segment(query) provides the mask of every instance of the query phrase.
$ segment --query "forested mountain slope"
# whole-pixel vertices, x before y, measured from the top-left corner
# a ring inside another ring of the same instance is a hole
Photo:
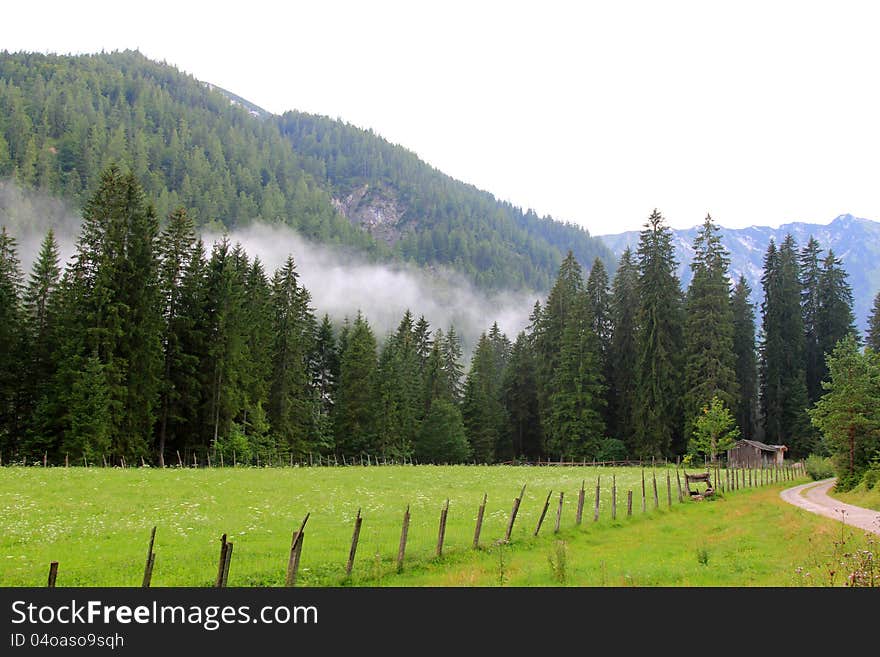
[[[260,111],[257,105],[133,51],[78,56],[0,52],[0,177],[74,201],[77,208],[94,188],[102,171],[114,161],[131,170],[155,203],[158,216],[163,219],[178,206],[186,207],[200,230],[235,229],[256,222],[282,223],[317,242],[346,245],[380,260],[404,259],[420,265],[447,265],[465,273],[481,287],[547,290],[568,248],[587,266],[599,255],[613,267],[611,252],[584,230],[523,211],[429,167],[414,154],[371,133],[328,119],[291,112],[279,117]]]

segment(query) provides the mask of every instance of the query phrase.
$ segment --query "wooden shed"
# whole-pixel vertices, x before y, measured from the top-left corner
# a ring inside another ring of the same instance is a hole
[[[727,450],[727,461],[728,467],[740,467],[753,468],[783,466],[784,454],[787,449],[786,445],[768,445],[758,441],[742,439],[736,442],[733,448]]]

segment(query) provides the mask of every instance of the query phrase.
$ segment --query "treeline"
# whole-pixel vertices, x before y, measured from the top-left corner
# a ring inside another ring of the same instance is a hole
[[[290,112],[282,116],[252,117],[241,103],[166,64],[153,62],[134,50],[79,56],[0,52],[0,176],[15,180],[20,186],[62,196],[80,207],[98,184],[103,171],[113,162],[133,172],[163,219],[178,207],[186,207],[197,229],[218,232],[258,222],[285,224],[313,241],[353,247],[370,258],[447,265],[461,271],[482,288],[548,290],[564,252],[570,247],[584,263],[599,255],[610,262],[612,257],[604,244],[579,227],[523,211],[429,167],[414,154],[371,133],[332,120]],[[349,222],[333,205],[333,198],[364,182],[387,185],[395,190],[404,211],[403,238],[392,247]]]
[[[62,270],[54,237],[49,231],[27,281],[20,270],[13,237],[3,228],[0,238],[0,453],[9,458],[145,460],[161,464],[176,452],[266,462],[315,454],[351,457],[366,454],[425,462],[499,461],[544,458],[606,460],[677,456],[687,452],[695,423],[712,399],[734,411],[743,436],[788,445],[791,456],[803,456],[823,448],[806,411],[820,397],[827,373],[825,355],[845,336],[855,336],[851,295],[840,261],[811,240],[800,252],[791,238],[766,251],[759,341],[749,287],[741,277],[732,291],[718,228],[708,216],[694,241],[693,280],[685,293],[678,282],[669,227],[655,210],[642,232],[637,252],[624,251],[612,281],[601,259],[594,260],[588,276],[569,252],[544,303],[535,302],[528,327],[512,341],[494,324],[480,337],[465,375],[461,344],[454,327],[436,328],[407,311],[396,330],[381,340],[361,313],[337,326],[316,314],[308,291],[300,284],[293,257],[271,275],[239,245],[222,238],[207,249],[186,209],[172,211],[162,227],[135,175],[110,166],[86,204],[75,254]]]

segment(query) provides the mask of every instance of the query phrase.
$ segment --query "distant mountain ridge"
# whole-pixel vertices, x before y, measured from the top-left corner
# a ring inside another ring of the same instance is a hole
[[[763,260],[771,238],[778,246],[789,233],[795,239],[800,251],[812,235],[820,244],[824,256],[830,248],[841,261],[848,274],[854,297],[854,310],[857,326],[864,337],[874,297],[880,289],[880,222],[843,213],[827,224],[796,222],[782,224],[778,228],[755,226],[739,229],[721,228],[722,242],[730,254],[730,277],[735,280],[743,273],[752,289],[752,300],[756,305],[756,318],[760,323],[760,304],[764,297],[760,282],[763,271]],[[679,274],[683,287],[689,284],[691,277],[690,265],[693,255],[693,242],[699,228],[695,226],[687,229],[672,229]],[[618,234],[598,236],[618,258],[627,246],[637,249],[640,231],[629,231]]]

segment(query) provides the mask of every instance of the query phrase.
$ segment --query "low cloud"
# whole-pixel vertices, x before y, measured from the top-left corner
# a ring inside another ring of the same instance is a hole
[[[269,276],[292,254],[302,283],[310,292],[318,316],[325,314],[339,322],[346,316],[353,318],[359,309],[369,321],[380,341],[396,328],[407,308],[417,318],[423,314],[433,329],[453,326],[462,339],[465,352],[470,353],[482,333],[496,322],[512,341],[527,326],[529,314],[540,295],[526,292],[503,292],[489,293],[478,290],[461,274],[446,267],[423,269],[403,264],[395,265],[371,263],[362,256],[341,247],[332,247],[309,242],[287,227],[255,225],[228,235],[233,243],[239,242],[251,257],[259,256]],[[205,235],[206,244],[217,239],[218,235]]]

